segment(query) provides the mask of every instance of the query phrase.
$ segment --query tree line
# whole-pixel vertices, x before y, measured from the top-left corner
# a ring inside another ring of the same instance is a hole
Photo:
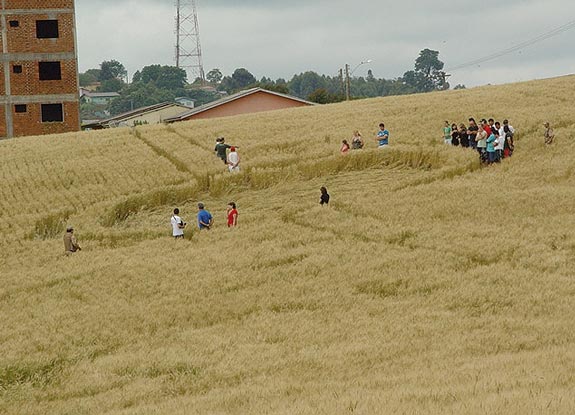
[[[230,75],[224,75],[217,67],[206,73],[207,85],[198,78],[189,84],[185,70],[167,65],[149,65],[134,73],[131,82],[127,84],[127,73],[124,65],[115,60],[101,62],[100,68],[90,69],[80,75],[80,86],[91,86],[102,92],[117,92],[121,95],[112,101],[104,111],[114,115],[137,108],[167,101],[174,101],[176,97],[186,97],[196,100],[196,106],[213,101],[226,94],[231,94],[247,88],[258,87],[295,96],[321,104],[343,101],[345,97],[345,80],[342,72],[334,76],[322,75],[312,71],[308,71],[295,75],[289,80],[279,78],[274,80],[265,76],[259,80],[245,68],[238,68]],[[439,52],[424,48],[415,60],[414,69],[406,72],[400,77],[390,79],[376,78],[370,68],[366,77],[351,77],[349,81],[351,99],[420,93],[449,89],[443,62],[439,60]],[[95,109],[84,103],[82,109],[83,118],[89,117]],[[465,88],[461,84],[455,88]]]

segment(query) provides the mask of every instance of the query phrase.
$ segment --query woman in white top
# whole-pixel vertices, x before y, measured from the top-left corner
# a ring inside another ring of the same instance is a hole
[[[227,162],[229,171],[232,172],[239,172],[240,170],[239,164],[240,160],[239,154],[237,153],[236,149],[237,148],[232,146],[229,153],[227,157]]]

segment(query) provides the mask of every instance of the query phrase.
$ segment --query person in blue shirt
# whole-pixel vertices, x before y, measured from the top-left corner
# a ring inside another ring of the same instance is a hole
[[[388,145],[389,135],[389,131],[385,129],[385,127],[384,123],[380,123],[379,125],[380,131],[378,131],[377,136],[378,144],[378,148],[383,148]]]
[[[198,222],[198,226],[200,230],[205,229],[209,230],[211,227],[213,223],[213,218],[211,214],[204,208],[204,204],[200,202],[199,204],[198,202],[198,211],[199,209],[197,216]]]
[[[486,141],[487,146],[486,149],[488,156],[488,163],[491,164],[495,162],[496,160],[496,156],[495,145],[496,137],[494,133],[492,132],[489,136]]]

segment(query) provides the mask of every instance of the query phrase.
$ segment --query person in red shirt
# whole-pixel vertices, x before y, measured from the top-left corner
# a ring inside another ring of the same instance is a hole
[[[235,227],[237,224],[238,211],[237,211],[235,202],[229,202],[227,208],[227,221],[228,227]]]

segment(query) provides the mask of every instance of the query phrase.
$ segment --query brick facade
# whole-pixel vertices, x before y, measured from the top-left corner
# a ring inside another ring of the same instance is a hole
[[[78,131],[80,127],[79,113],[77,57],[75,49],[75,27],[74,0],[0,0],[0,22],[1,26],[0,41],[1,52],[0,67],[0,138],[29,135],[35,135]]]

